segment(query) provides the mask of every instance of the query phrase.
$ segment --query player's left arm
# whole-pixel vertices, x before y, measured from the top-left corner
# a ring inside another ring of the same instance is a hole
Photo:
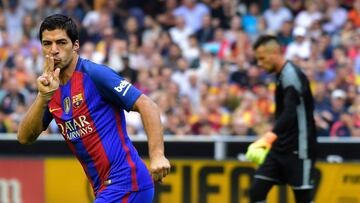
[[[288,130],[289,126],[293,126],[291,124],[296,121],[296,107],[299,101],[299,95],[294,87],[295,86],[288,86],[284,91],[284,110],[275,122],[274,126],[272,130],[264,134],[261,138],[250,144],[247,150],[246,154],[246,158],[250,161],[260,164],[264,161],[271,147],[273,142],[278,138],[278,135],[281,135],[284,131]]]
[[[167,158],[165,157],[164,152],[163,128],[161,124],[159,107],[148,97],[143,94],[136,100],[132,110],[139,112],[141,116],[142,121],[146,134],[148,138],[148,142],[150,162],[150,171],[152,176],[155,181],[161,181],[163,177],[165,177],[170,171],[170,164]]]
[[[298,92],[294,86],[289,86],[285,88],[284,93],[283,101],[284,105],[284,110],[279,116],[275,122],[274,126],[272,131],[277,135],[281,134],[289,128],[289,126],[293,126],[291,124],[295,122],[297,118],[297,107],[300,102],[300,96]]]

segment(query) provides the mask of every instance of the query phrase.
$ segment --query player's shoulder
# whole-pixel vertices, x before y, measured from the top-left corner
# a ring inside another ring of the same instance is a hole
[[[298,87],[297,90],[301,85],[301,69],[298,67],[293,63],[289,61],[287,61],[281,73],[281,80],[284,87],[293,86]]]
[[[290,61],[287,61],[285,64],[281,74],[283,78],[290,78],[294,79],[294,77],[298,77],[297,76],[302,74],[302,72],[301,68],[297,66],[297,65]]]
[[[78,70],[79,71],[89,76],[93,79],[97,78],[101,80],[111,77],[118,76],[118,75],[114,70],[107,66],[102,64],[99,64],[87,59],[80,58],[80,66]]]
[[[81,66],[80,64],[79,72],[80,71],[81,71],[88,74],[95,74],[101,72],[105,72],[112,71],[112,69],[105,65],[96,63],[90,60],[82,58],[79,58]]]

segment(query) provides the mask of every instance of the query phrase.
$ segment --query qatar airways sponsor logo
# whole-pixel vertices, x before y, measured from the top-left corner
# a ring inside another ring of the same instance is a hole
[[[131,85],[128,81],[124,80],[122,80],[118,86],[114,87],[114,88],[117,92],[122,93],[122,96],[125,96],[131,86]]]
[[[90,133],[93,132],[93,129],[88,119],[85,115],[81,115],[81,116],[75,118],[64,122],[62,123],[58,123],[59,128],[61,132],[61,134],[69,140],[75,139],[81,137]]]

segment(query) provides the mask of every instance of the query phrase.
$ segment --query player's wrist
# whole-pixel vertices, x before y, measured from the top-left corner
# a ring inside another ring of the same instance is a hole
[[[39,92],[38,93],[38,97],[37,95],[38,100],[42,105],[43,103],[45,107],[51,99],[52,95],[46,94]]]
[[[266,132],[264,136],[263,135],[263,139],[268,143],[271,144],[277,139],[277,135],[273,132],[271,131],[267,131],[269,132]]]
[[[55,92],[40,92],[39,90],[38,95],[38,97],[42,100],[47,103],[48,102],[50,101],[54,93]]]
[[[150,152],[149,155],[150,160],[155,159],[160,157],[164,157],[164,152],[160,150],[155,150],[157,151],[154,150]]]

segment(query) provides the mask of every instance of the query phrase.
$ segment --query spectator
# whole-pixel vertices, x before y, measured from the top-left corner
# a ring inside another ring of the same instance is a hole
[[[214,82],[216,79],[221,68],[220,60],[212,53],[211,53],[204,51],[200,58],[200,65],[198,69],[197,70],[200,81],[210,84]]]
[[[329,84],[329,89],[332,90],[336,89],[337,88],[347,91],[355,84],[353,70],[351,66],[347,66],[343,65],[336,68],[336,78],[332,81]]]
[[[189,27],[192,31],[196,31],[200,29],[202,25],[202,20],[204,15],[209,14],[209,9],[205,4],[201,3],[197,3],[196,0],[182,0],[182,5],[177,8],[173,11],[173,15],[177,17],[180,16],[184,18],[185,23],[186,27]]]
[[[214,32],[215,30],[211,23],[211,16],[208,14],[207,14],[203,16],[202,23],[202,27],[197,31],[196,32],[197,39],[199,40],[199,44],[202,45],[205,43],[212,41],[214,37]]]
[[[352,113],[353,114],[343,114],[341,117],[340,121],[336,122],[333,126],[330,136],[343,137],[351,137],[349,136],[355,137],[359,137],[360,135],[360,106],[357,106]]]
[[[109,60],[109,56],[111,48],[115,40],[115,36],[114,29],[110,26],[109,26],[105,28],[101,32],[102,40],[97,43],[96,46],[96,51],[100,53],[103,56],[104,60],[103,58],[105,64],[108,64]]]
[[[337,90],[333,90],[331,94],[331,108],[329,113],[331,113],[329,115],[325,115],[326,119],[330,124],[331,125],[330,129],[334,123],[340,120],[342,114],[347,113],[346,102],[346,100],[347,96],[345,91],[340,89],[335,89]]]
[[[0,104],[0,111],[4,112],[5,114],[9,115],[16,111],[17,107],[20,105],[25,106],[26,104],[25,95],[21,90],[17,84],[17,82],[16,78],[12,77],[10,78],[9,78],[5,85],[5,87],[7,90],[7,91]]]
[[[193,30],[185,24],[185,21],[183,16],[177,16],[176,19],[176,26],[171,28],[169,31],[170,34],[172,39],[180,48],[184,50],[187,47],[189,47],[189,41],[188,39],[191,34],[193,34]]]
[[[264,18],[266,21],[267,26],[268,30],[274,33],[275,33],[280,30],[282,25],[285,21],[289,21],[292,20],[292,15],[290,11],[287,7],[283,6],[283,4],[282,0],[271,0],[271,4],[269,9],[267,9],[264,13]]]
[[[291,42],[293,42],[294,38],[292,32],[293,28],[293,24],[292,21],[286,21],[282,24],[281,28],[277,34],[277,36],[281,45],[282,45],[283,49],[286,49]]]
[[[94,42],[88,41],[83,44],[80,51],[80,56],[86,59],[88,59],[93,61],[97,63],[102,63],[104,59],[104,55],[97,51],[96,51]],[[41,73],[40,71],[39,73]]]
[[[225,38],[224,31],[222,28],[217,28],[216,30],[215,28],[214,39],[212,42],[204,44],[203,47],[204,50],[211,53],[216,54],[219,59],[226,59],[230,54],[231,44],[228,39]]]
[[[226,31],[225,32],[225,37],[230,44],[232,44],[236,42],[237,36],[241,31],[242,27],[242,18],[240,16],[236,15],[231,18],[230,27],[231,28]]]
[[[236,60],[236,66],[235,64],[236,70],[231,73],[230,76],[230,83],[234,83],[240,87],[245,87],[248,83],[248,79],[247,75],[248,65],[244,56],[239,54]]]
[[[295,26],[298,27],[303,27],[307,29],[308,29],[312,26],[314,22],[319,21],[322,19],[322,15],[320,11],[319,12],[318,4],[319,2],[311,0],[306,0],[305,2],[305,6],[306,10],[302,10],[295,18]]]
[[[156,40],[156,45],[159,52],[163,57],[167,58],[169,55],[169,50],[172,43],[173,45],[173,42],[169,33],[170,32],[164,31],[162,31],[159,36],[159,39]]]
[[[260,15],[259,6],[258,4],[253,2],[253,3],[250,4],[249,10],[243,17],[242,23],[244,31],[248,34],[251,39],[251,41],[254,41],[257,35],[258,37],[259,33],[258,26]]]
[[[177,64],[177,60],[182,57],[182,52],[180,48],[177,44],[173,43],[169,45],[168,55],[165,59],[165,66],[166,66],[174,70],[176,69]]]
[[[191,68],[197,68],[199,65],[199,59],[201,50],[200,49],[198,41],[195,35],[190,35],[188,39],[189,42],[188,47],[185,47],[182,53],[183,53],[184,58],[186,58],[186,59],[190,65]]]
[[[128,56],[123,56],[122,59],[123,65],[123,69],[119,72],[120,76],[126,79],[132,83],[132,84],[136,84],[137,80],[138,71],[130,67],[129,58]]]
[[[24,36],[28,37],[29,41],[31,41],[33,43],[37,42],[37,44],[39,44],[37,40],[38,33],[36,23],[34,20],[32,15],[28,13],[23,18],[23,28]],[[39,47],[41,46],[39,45],[38,45]]]
[[[251,126],[247,125],[247,124],[242,117],[236,117],[234,116],[231,122],[230,130],[229,134],[235,136],[253,136],[256,134],[252,128]]]
[[[125,24],[125,28],[124,32],[120,32],[118,33],[119,37],[117,37],[126,41],[130,41],[131,39],[129,38],[133,37],[137,40],[140,45],[142,43],[141,38],[142,40],[142,31],[138,22],[137,18],[135,16],[131,16],[126,20]]]
[[[175,25],[175,17],[173,13],[177,6],[177,0],[169,0],[165,1],[165,7],[156,17],[157,21],[161,24],[161,26],[167,30],[171,27]]]
[[[215,129],[211,126],[213,124],[208,120],[209,114],[209,112],[207,108],[203,106],[202,105],[194,115],[192,115],[191,122],[191,131],[193,135],[215,135],[216,133]]]
[[[78,0],[68,0],[63,3],[63,14],[73,17],[75,21],[82,22],[83,19],[85,15],[85,11],[83,9],[80,5],[80,1]]]
[[[353,6],[351,10],[348,13],[348,17],[349,21],[353,23],[356,28],[360,28],[360,0],[354,0],[353,2]]]
[[[7,1],[4,1],[8,3],[4,5],[5,9],[4,13],[6,21],[6,28],[9,35],[10,37],[11,35],[11,40],[8,42],[13,45],[20,42],[21,39],[23,34],[23,28],[22,23],[24,15],[25,17],[25,12],[23,8],[19,4],[18,0],[11,0]]]
[[[342,27],[346,21],[347,19],[347,11],[338,4],[340,3],[336,0],[328,0],[326,1],[325,2],[326,6],[325,7],[326,9],[324,14],[324,18],[325,22],[323,25],[323,30],[328,33],[331,34],[337,34],[337,33]]]
[[[178,93],[181,95],[186,95],[188,94],[190,90],[189,75],[189,66],[187,62],[184,58],[179,58],[177,61],[177,67],[171,78],[173,82],[175,82],[179,87],[180,92]]]
[[[311,53],[311,43],[309,39],[307,37],[306,29],[302,27],[296,27],[295,29],[294,27],[293,35],[295,39],[295,41],[291,42],[286,49],[285,58],[288,59],[292,60],[296,58],[294,57],[298,57],[301,59],[307,59],[310,57]]]
[[[289,8],[292,14],[293,15],[295,16],[299,14],[299,12],[303,10],[304,8],[304,0],[284,0],[284,5],[288,8]]]
[[[155,47],[155,46],[154,42],[148,41],[146,42],[144,42],[142,46],[138,49],[137,48],[136,53],[130,54],[130,65],[131,65],[133,69],[139,70],[142,69],[149,70],[152,66],[153,65],[151,59],[152,61],[152,57]]]
[[[210,3],[208,3],[209,6],[211,10],[211,15],[214,20],[213,21],[213,25],[216,27],[220,27],[225,29],[229,27],[230,18],[236,14],[236,7],[235,1],[214,0]]]
[[[314,78],[317,82],[317,84],[321,83],[324,84],[328,84],[333,81],[334,81],[336,77],[336,73],[333,69],[329,67],[325,60],[321,59],[320,59],[313,63],[315,63],[316,64],[311,64],[314,66],[315,72]]]
[[[104,3],[102,7],[98,10],[92,10],[86,13],[82,21],[82,25],[86,30],[88,36],[88,40],[93,41],[91,42],[96,43],[101,40],[101,36],[100,33],[107,27],[113,26],[114,22],[113,24],[111,17],[111,13],[108,12],[109,9],[107,7],[105,3]]]
[[[144,26],[144,30],[142,34],[142,42],[148,41],[152,41],[155,43],[156,41],[159,37],[162,30],[162,29],[157,21],[154,20],[151,16],[147,15],[146,17],[145,15]]]

